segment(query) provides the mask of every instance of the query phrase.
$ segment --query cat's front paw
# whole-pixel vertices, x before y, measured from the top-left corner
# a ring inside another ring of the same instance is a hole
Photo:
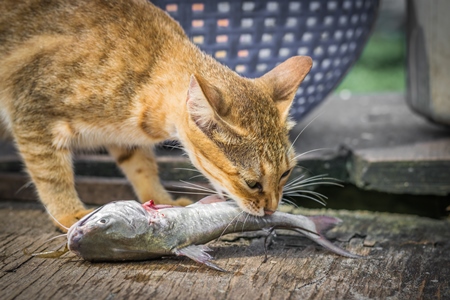
[[[54,221],[53,221],[57,228],[63,232],[67,232],[70,227],[86,215],[92,212],[94,210],[92,209],[85,209],[77,211],[75,213],[64,215],[63,216],[58,218],[58,220],[59,224]]]
[[[186,206],[194,203],[193,201],[189,199],[184,197],[181,197],[176,200],[172,202],[174,202],[174,205],[179,206]]]

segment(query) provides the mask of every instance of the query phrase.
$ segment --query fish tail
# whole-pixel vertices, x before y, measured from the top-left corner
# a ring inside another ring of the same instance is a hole
[[[325,238],[324,234],[342,222],[342,220],[338,218],[327,216],[312,216],[308,218],[314,223],[317,230],[318,234],[314,239],[314,241],[322,246],[327,249],[337,254],[345,257],[354,258],[362,258],[362,256],[355,254],[349,252],[335,245]]]

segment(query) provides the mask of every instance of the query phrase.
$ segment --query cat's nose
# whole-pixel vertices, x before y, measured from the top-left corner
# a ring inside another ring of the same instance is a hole
[[[276,211],[278,207],[278,202],[275,198],[268,201],[266,207],[264,209],[265,214],[269,215]]]

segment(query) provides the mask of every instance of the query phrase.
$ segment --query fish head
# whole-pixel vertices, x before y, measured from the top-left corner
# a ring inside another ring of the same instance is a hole
[[[138,237],[149,231],[149,213],[143,208],[141,204],[135,201],[115,201],[100,207],[80,220],[71,227],[68,232],[68,249],[86,260],[95,261],[121,259],[121,257],[128,259],[133,259],[133,255],[139,256],[142,248],[144,249],[143,240]]]

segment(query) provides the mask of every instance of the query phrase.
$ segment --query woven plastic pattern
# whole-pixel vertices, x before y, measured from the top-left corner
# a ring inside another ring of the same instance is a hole
[[[311,0],[289,1],[266,1],[262,0],[248,1],[157,0],[152,2],[166,11],[179,22],[193,42],[207,53],[244,76],[252,78],[260,76],[291,56],[306,55],[313,57],[313,68],[298,90],[290,113],[297,121],[324,99],[340,81],[361,52],[375,21],[379,0]]]

